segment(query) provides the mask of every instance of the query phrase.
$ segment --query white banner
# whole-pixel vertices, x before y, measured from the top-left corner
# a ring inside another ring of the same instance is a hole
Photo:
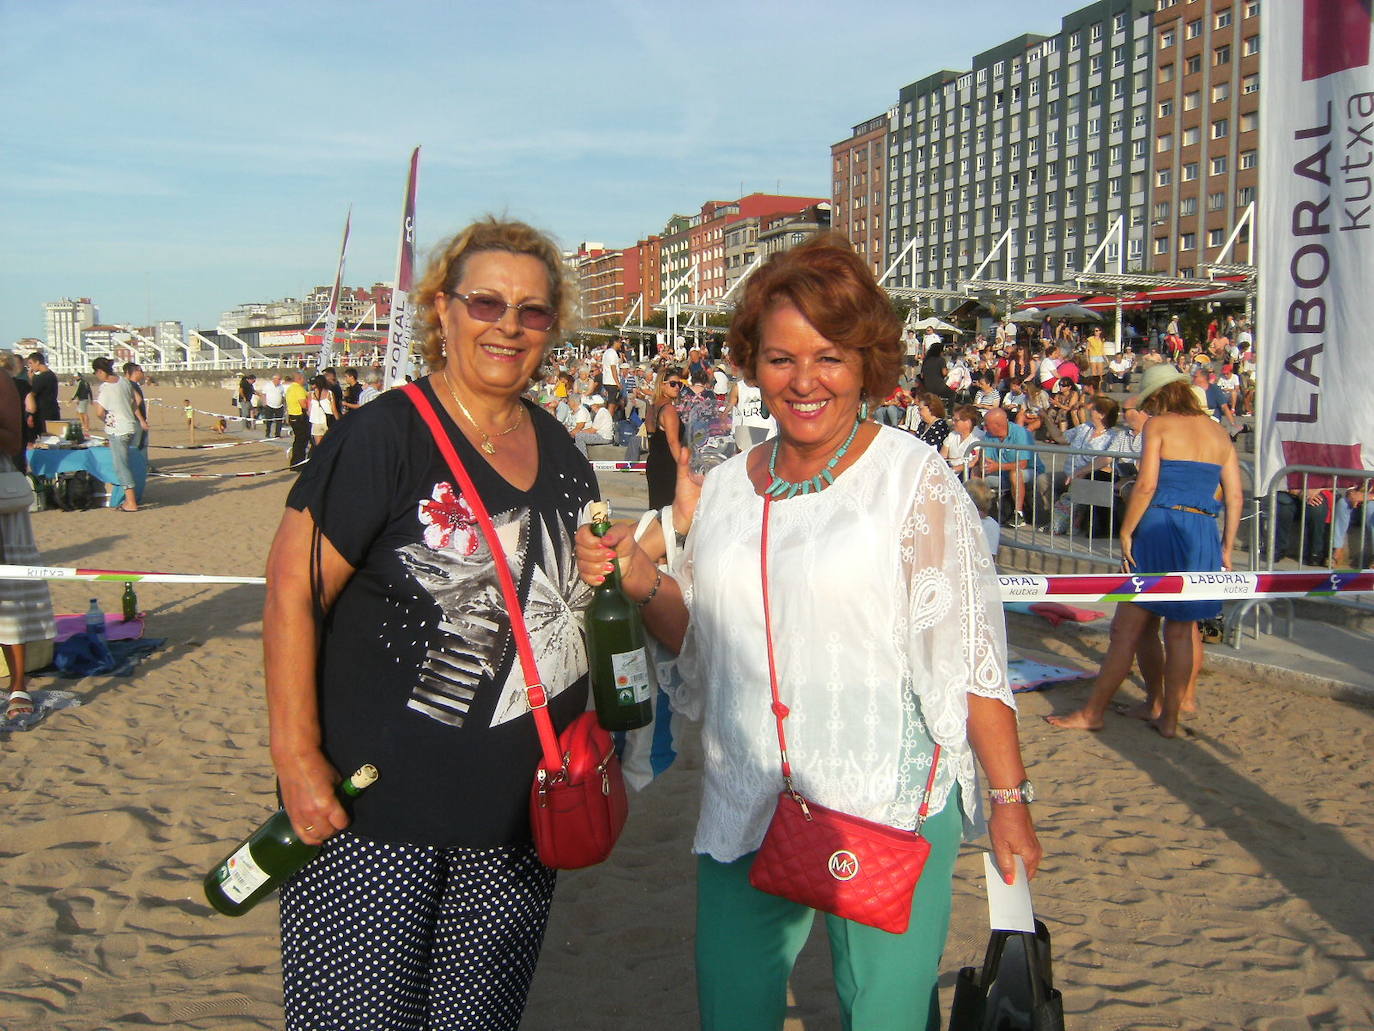
[[[408,367],[414,309],[409,296],[414,284],[415,244],[415,206],[420,148],[416,147],[412,153],[404,203],[395,284],[392,292],[388,341],[383,366],[383,390],[402,384]]]
[[[1371,12],[1369,0],[1267,0],[1261,8],[1261,128],[1258,224],[1260,299],[1257,349],[1259,372],[1259,473],[1261,490],[1285,464],[1374,469],[1374,349],[1368,337],[1374,326],[1374,69],[1370,62]]]
[[[345,263],[346,253],[351,223],[351,204],[347,215],[334,286],[331,292],[329,306],[324,323],[324,334],[317,362],[317,370],[322,370],[332,365],[334,360],[334,350],[333,346],[337,328],[338,312]]]

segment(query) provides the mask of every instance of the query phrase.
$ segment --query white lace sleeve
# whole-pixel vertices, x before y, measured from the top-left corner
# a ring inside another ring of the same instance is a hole
[[[678,582],[689,613],[689,621],[682,647],[676,659],[676,675],[660,678],[660,684],[675,712],[693,721],[701,721],[704,701],[698,636],[694,631],[694,620],[690,619],[693,603],[693,577],[696,534],[689,532],[685,545],[676,555],[669,574]],[[711,493],[711,478],[707,478],[693,521],[693,527],[701,525],[702,513],[707,510]],[[671,535],[674,531],[671,522],[666,521],[663,528],[664,535]]]
[[[970,831],[980,833],[981,817],[973,755],[967,739],[968,693],[997,699],[1016,709],[1007,679],[1005,627],[995,570],[975,508],[965,489],[941,459],[925,461],[916,476],[911,510],[902,530],[902,549],[908,588],[906,633],[914,691],[919,699],[921,715],[932,739],[942,747],[952,778],[940,777],[931,810],[944,806],[951,780],[958,783]]]

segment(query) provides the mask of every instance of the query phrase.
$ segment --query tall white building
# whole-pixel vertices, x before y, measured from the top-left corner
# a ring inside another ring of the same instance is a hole
[[[1152,0],[1099,0],[1064,17],[1057,35],[1020,35],[974,57],[970,71],[939,71],[903,88],[891,117],[887,139],[886,261],[892,262],[910,242],[912,249],[892,279],[894,285],[954,289],[974,272],[1006,230],[1012,230],[1009,242],[982,274],[984,278],[1055,283],[1079,272],[1118,216],[1124,217],[1125,269],[1144,267],[1149,195]],[[1098,271],[1115,271],[1116,245],[1111,245]]]
[[[68,361],[79,358],[82,345],[82,332],[98,322],[98,311],[89,298],[65,299],[44,304],[45,314],[46,344],[50,356],[57,356]]]

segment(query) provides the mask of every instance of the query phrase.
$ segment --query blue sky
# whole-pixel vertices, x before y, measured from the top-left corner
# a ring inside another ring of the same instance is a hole
[[[828,146],[894,102],[900,87],[943,67],[967,68],[973,54],[1023,32],[1053,32],[1073,4],[1031,0],[835,4],[804,0],[732,3],[580,2],[310,3],[0,0],[0,269],[0,346],[43,333],[43,302],[90,295],[107,323],[175,319],[203,328],[236,303],[296,296],[331,279],[345,212],[354,205],[346,281],[353,285],[391,280],[407,157],[416,144],[423,146],[417,221],[422,250],[486,211],[506,212],[550,230],[566,248],[588,239],[621,246],[660,229],[669,215],[753,191],[828,195]],[[877,24],[882,44],[875,50],[867,26]]]

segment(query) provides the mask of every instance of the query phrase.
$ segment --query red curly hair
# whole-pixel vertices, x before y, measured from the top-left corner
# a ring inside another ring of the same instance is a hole
[[[746,281],[743,299],[732,320],[727,339],[732,361],[750,383],[754,382],[763,322],[777,305],[791,302],[819,334],[842,350],[854,352],[860,357],[864,394],[873,400],[887,397],[895,387],[902,363],[901,322],[884,291],[879,287],[873,275],[841,234],[824,232],[772,257]]]

